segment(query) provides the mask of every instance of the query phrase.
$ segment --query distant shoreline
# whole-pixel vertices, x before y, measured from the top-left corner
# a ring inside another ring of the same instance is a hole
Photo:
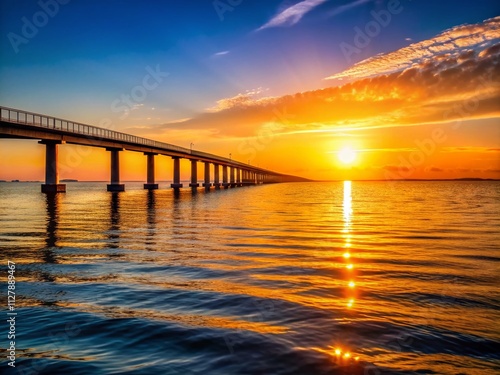
[[[384,179],[354,179],[349,181],[366,182],[403,182],[424,181],[436,181],[440,182],[445,181],[453,182],[460,181],[500,181],[500,179],[478,178],[457,178],[455,179],[390,179],[392,180]],[[314,180],[310,182],[334,182],[345,181],[347,180]]]

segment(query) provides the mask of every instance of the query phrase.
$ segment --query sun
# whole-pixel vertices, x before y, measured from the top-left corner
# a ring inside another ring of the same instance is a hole
[[[345,147],[339,151],[338,154],[338,159],[344,164],[352,164],[356,159],[357,155],[356,151],[349,147]]]

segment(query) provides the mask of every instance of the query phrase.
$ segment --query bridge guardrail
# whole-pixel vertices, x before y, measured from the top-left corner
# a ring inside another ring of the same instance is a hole
[[[196,150],[192,150],[178,146],[116,131],[53,117],[12,108],[0,106],[0,116],[2,120],[10,122],[43,128],[64,131],[70,133],[108,140],[125,142],[132,144],[137,144],[154,148],[169,150],[218,161],[230,165],[249,168],[256,170],[265,171],[269,173],[276,173],[259,168],[252,167],[241,162]]]
[[[84,135],[109,140],[116,140],[129,143],[133,143],[158,148],[162,148],[186,153],[190,153],[189,149],[170,144],[115,131],[90,125],[75,122],[67,120],[19,110],[6,107],[0,107],[1,115],[1,119],[6,121],[49,129],[59,130],[80,135]]]

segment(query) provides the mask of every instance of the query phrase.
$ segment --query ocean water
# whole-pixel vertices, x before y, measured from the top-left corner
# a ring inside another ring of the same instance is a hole
[[[0,293],[1,299],[0,374],[205,374],[500,374],[500,294],[499,290],[500,240],[500,184],[496,182],[347,182],[278,184],[196,193],[186,190],[176,196],[169,188],[147,193],[140,184],[128,183],[126,193],[106,193],[104,183],[68,183],[67,193],[54,196],[41,195],[39,184],[0,183]],[[7,263],[15,262],[16,368],[8,367]]]

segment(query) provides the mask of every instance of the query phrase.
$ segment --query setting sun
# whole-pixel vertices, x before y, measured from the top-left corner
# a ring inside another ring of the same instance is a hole
[[[349,147],[345,147],[339,151],[338,154],[338,159],[344,164],[350,164],[354,162],[356,158],[356,151]]]

